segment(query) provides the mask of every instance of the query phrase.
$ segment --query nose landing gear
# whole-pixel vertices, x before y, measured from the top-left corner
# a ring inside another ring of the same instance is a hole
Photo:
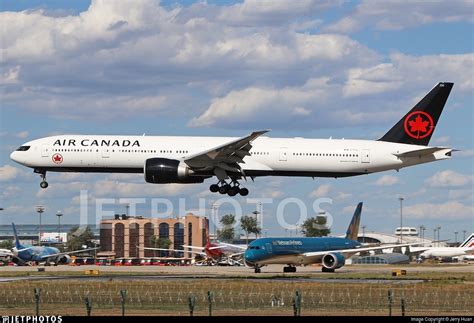
[[[38,170],[35,169],[34,171],[35,173],[39,173],[42,180],[40,184],[40,186],[42,189],[46,189],[48,186],[48,182],[46,180],[46,171]]]

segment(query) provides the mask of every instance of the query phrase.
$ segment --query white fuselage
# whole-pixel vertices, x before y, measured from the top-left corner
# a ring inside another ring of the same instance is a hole
[[[474,254],[474,248],[462,247],[432,247],[422,252],[419,256],[425,258],[442,258],[447,257],[445,258],[467,255]],[[416,248],[416,247],[411,249],[412,253],[417,251],[417,249],[421,249],[423,248]]]
[[[427,147],[422,146],[385,142],[381,141],[289,138],[278,138],[260,137],[252,142],[251,155],[244,158],[241,167],[248,176],[293,176],[340,177],[358,175],[390,170],[398,170],[404,167],[450,158],[451,149],[447,148],[428,155],[415,157],[398,157],[394,155]],[[142,173],[146,159],[157,157],[183,161],[188,157],[227,143],[238,138],[222,137],[150,136],[110,136],[88,135],[62,135],[37,139],[24,144],[29,149],[22,151],[14,151],[11,155],[11,159],[21,164],[38,170],[68,172],[99,172]]]

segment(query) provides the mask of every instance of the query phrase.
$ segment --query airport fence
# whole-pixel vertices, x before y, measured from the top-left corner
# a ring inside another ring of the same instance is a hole
[[[227,315],[233,313],[240,315],[299,315],[332,315],[390,315],[402,315],[402,309],[406,315],[473,315],[474,289],[466,284],[452,285],[435,285],[422,283],[404,284],[379,284],[329,283],[237,280],[184,280],[80,281],[34,281],[3,283],[0,292],[0,311],[6,314],[35,314],[37,306],[41,314],[73,315],[104,314],[120,315],[125,314],[164,314],[189,315],[191,311],[196,315]],[[301,305],[298,309],[298,301]]]

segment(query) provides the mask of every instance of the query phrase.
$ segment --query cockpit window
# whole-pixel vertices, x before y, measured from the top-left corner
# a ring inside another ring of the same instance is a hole
[[[16,150],[19,151],[26,151],[30,149],[30,146],[21,146]]]

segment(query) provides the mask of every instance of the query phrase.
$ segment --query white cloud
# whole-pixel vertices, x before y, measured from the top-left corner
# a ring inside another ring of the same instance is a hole
[[[329,32],[352,33],[356,32],[365,26],[372,26],[378,30],[397,30],[438,22],[459,22],[463,21],[470,22],[474,21],[472,13],[472,2],[468,0],[460,0],[448,2],[438,1],[417,1],[406,2],[394,0],[384,1],[374,1],[366,0],[358,4],[353,13],[322,29]]]
[[[0,197],[6,199],[14,198],[18,196],[21,192],[22,191],[20,187],[11,185],[4,187],[3,189],[0,193]]]
[[[433,144],[438,145],[446,145],[448,144],[450,140],[450,136],[441,136],[443,137],[438,137],[433,139]]]
[[[438,204],[430,203],[423,203],[404,207],[403,210],[404,215],[416,219],[440,219],[448,221],[450,220],[469,219],[473,220],[474,216],[474,206],[470,205],[465,205],[457,201],[451,201],[443,203]]]
[[[473,175],[467,175],[461,174],[451,170],[445,170],[436,173],[425,181],[429,186],[434,187],[442,188],[447,187],[457,187],[462,186],[473,183]]]
[[[309,197],[314,198],[328,197],[329,193],[332,188],[331,185],[327,184],[322,184],[324,185],[320,185],[316,190],[312,191],[309,195]]]
[[[359,68],[349,69],[346,83],[343,92],[346,97],[351,97],[363,95],[381,93],[389,91],[399,90],[402,86],[405,88],[422,84],[433,86],[440,81],[456,81],[455,87],[460,91],[471,93],[474,89],[473,77],[463,72],[467,69],[471,71],[474,67],[474,54],[444,55],[411,56],[398,53],[395,53],[390,56],[390,62],[376,65],[366,68]],[[422,93],[427,93],[429,89],[427,89]],[[417,77],[408,77],[410,76],[417,75]]]
[[[15,137],[23,139],[27,138],[29,136],[29,132],[27,131],[22,131],[20,132],[15,134]]]
[[[454,190],[449,190],[449,195],[448,193],[449,199],[458,200],[474,200],[474,196],[473,191],[472,189],[458,189]]]
[[[384,175],[374,182],[375,185],[380,186],[391,186],[397,184],[401,183],[400,182],[399,178],[394,176],[388,175]]]
[[[201,189],[196,187],[203,184],[162,184],[132,183],[119,181],[101,180],[94,183],[94,187],[93,191],[95,196],[100,197],[111,197],[115,198],[132,197],[154,197],[158,196],[162,197],[167,196],[176,196],[186,194],[191,194],[193,190]]]
[[[309,0],[301,0],[297,1],[285,0],[246,0],[242,3],[238,3],[228,7],[223,7],[218,17],[218,19],[228,24],[234,25],[255,26],[284,24],[303,17],[317,14],[321,14],[324,10],[333,6],[338,6],[342,1],[331,1],[325,0],[321,1]]]
[[[0,181],[5,182],[11,181],[21,175],[22,173],[18,168],[10,166],[11,165],[7,165],[0,167]]]

